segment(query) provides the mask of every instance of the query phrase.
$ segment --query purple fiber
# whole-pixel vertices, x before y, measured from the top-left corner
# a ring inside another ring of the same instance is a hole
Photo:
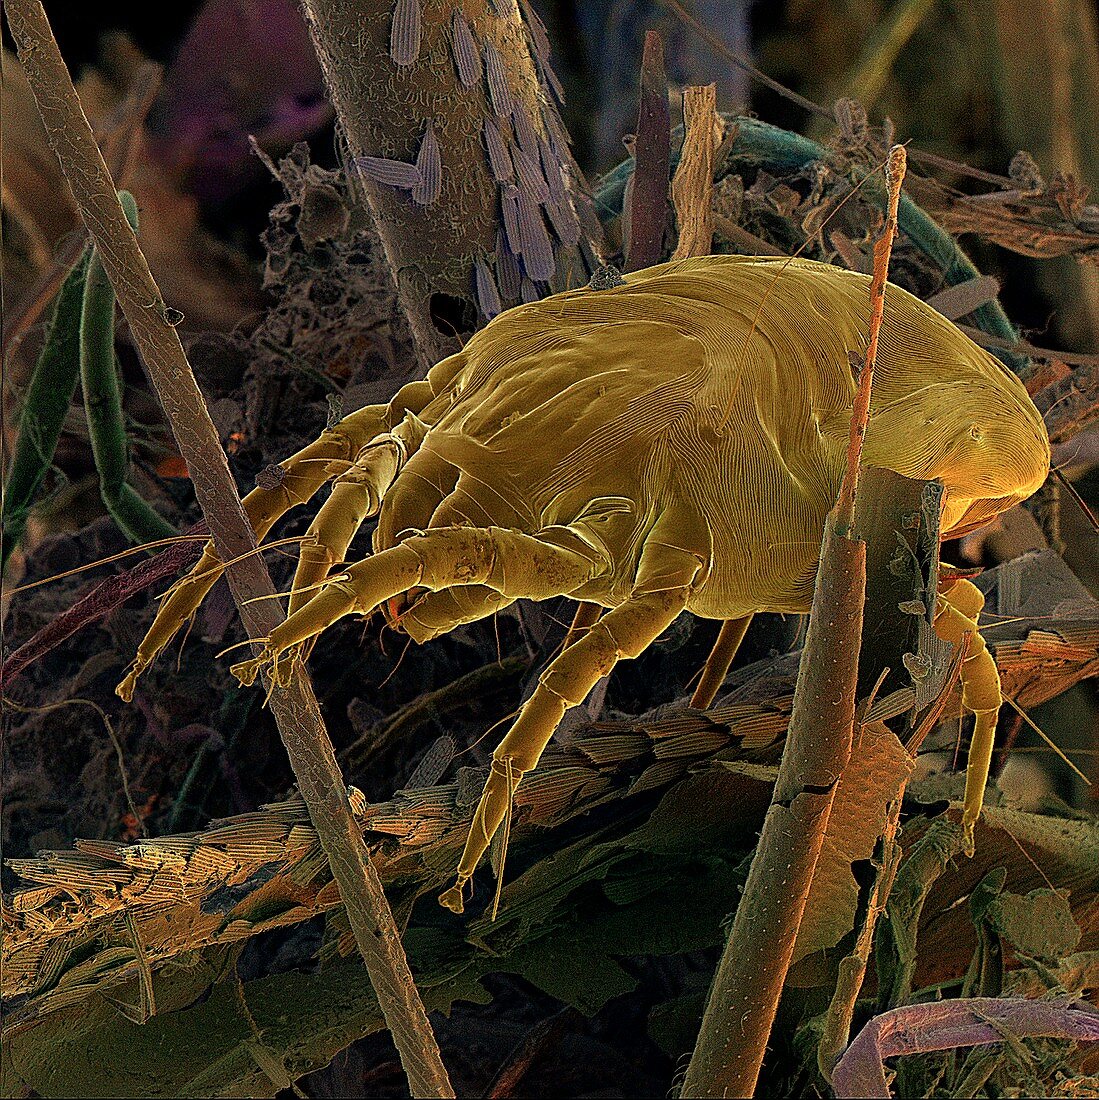
[[[540,300],[542,296],[536,286],[530,279],[524,276],[522,280],[521,289],[521,300],[525,303],[532,303]]]
[[[476,296],[480,308],[485,317],[490,320],[501,312],[503,308],[496,283],[489,268],[482,258],[476,257],[474,265],[474,279]]]
[[[668,213],[669,165],[669,108],[662,39],[658,33],[650,31],[646,36],[642,61],[639,107],[635,145],[635,163],[629,207],[629,232],[626,247],[626,270],[631,271],[654,265],[660,260]]]
[[[867,1023],[841,1056],[832,1073],[832,1087],[838,1098],[872,1098],[886,1100],[891,1096],[884,1072],[883,1059],[895,1056],[984,1045],[1003,1041],[1005,1034],[1017,1038],[1047,1037],[1083,1041],[1099,1041],[1099,1014],[1087,1003],[1070,997],[1039,1001],[1018,997],[958,999],[910,1005],[887,1011]]]
[[[521,243],[521,256],[525,272],[533,281],[546,282],[551,278],[555,269],[552,246],[540,208],[531,196],[525,191],[518,191],[519,230]]]
[[[505,139],[500,130],[499,125],[493,118],[486,118],[483,122],[483,133],[491,171],[496,182],[501,183],[514,180],[514,170]]]
[[[432,124],[429,120],[417,157],[415,166],[421,180],[412,188],[412,197],[415,202],[422,205],[430,205],[438,199],[441,187],[441,156],[438,142]]]
[[[56,615],[17,649],[8,655],[0,668],[0,680],[7,686],[30,665],[85,626],[98,622],[132,596],[176,574],[181,567],[190,567],[199,556],[203,544],[196,541],[176,542],[152,558],[147,558],[124,572],[87,585],[79,591],[77,600],[70,607]],[[204,535],[208,533],[204,521],[183,530],[183,535]]]
[[[502,119],[508,119],[512,113],[513,99],[506,77],[506,72],[502,57],[492,42],[486,40],[483,45],[485,68],[490,100],[495,114]]]
[[[420,173],[415,165],[402,161],[370,156],[356,157],[353,163],[358,171],[373,182],[398,188],[411,189],[417,186],[421,180]]]
[[[482,74],[481,58],[477,45],[469,25],[460,9],[455,8],[452,20],[452,50],[460,82],[467,89],[472,87],[480,81]]]
[[[390,55],[395,64],[403,66],[411,65],[418,58],[421,42],[421,11],[420,0],[397,0],[392,17],[390,44]]]
[[[508,245],[505,234],[502,228],[498,228],[496,242],[496,273],[500,292],[505,300],[513,301],[519,297],[521,282],[521,273],[517,258]]]

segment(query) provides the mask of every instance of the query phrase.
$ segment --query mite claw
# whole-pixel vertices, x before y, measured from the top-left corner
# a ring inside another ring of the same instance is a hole
[[[124,678],[116,687],[115,691],[118,696],[126,702],[131,702],[136,683],[146,666],[143,662],[135,660]]]
[[[273,661],[274,655],[265,650],[260,657],[232,665],[230,671],[243,686],[252,686],[265,665]]]
[[[975,850],[974,828],[975,822],[963,822],[963,826],[962,841],[964,854],[969,857],[973,857]]]
[[[272,678],[282,688],[288,687],[294,678],[296,667],[301,661],[301,646],[294,646],[273,659]]]
[[[457,914],[463,913],[464,907],[463,889],[465,884],[461,877],[456,884],[439,895],[438,900],[442,906]]]
[[[287,648],[277,648],[267,643],[259,656],[232,666],[230,671],[243,686],[252,686],[260,674],[266,670],[273,684],[284,689],[292,683],[298,665],[302,658],[300,645],[294,645]]]

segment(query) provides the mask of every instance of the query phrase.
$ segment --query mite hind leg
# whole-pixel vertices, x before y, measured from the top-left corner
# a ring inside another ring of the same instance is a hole
[[[711,705],[727,674],[752,620],[752,614],[741,618],[723,621],[716,641],[703,667],[699,682],[689,704],[694,709],[705,709]]]
[[[959,645],[968,638],[966,654],[960,672],[963,706],[973,712],[975,722],[970,747],[964,798],[963,831],[967,850],[972,851],[974,826],[980,815],[991,763],[999,707],[1003,701],[1001,682],[994,660],[979,631],[978,620],[984,605],[984,595],[967,579],[957,579],[938,598],[933,628],[944,641]]]
[[[523,705],[518,718],[493,755],[491,768],[459,866],[456,884],[439,896],[440,903],[456,912],[463,911],[463,889],[505,817],[513,794],[524,773],[535,767],[567,710],[583,701],[599,680],[610,673],[619,659],[638,657],[675,619],[687,604],[688,588],[637,595],[606,614],[550,664],[530,699]]]
[[[440,903],[458,913],[463,909],[463,889],[507,814],[516,788],[525,772],[534,769],[567,710],[583,701],[599,680],[610,673],[620,659],[638,657],[683,612],[691,593],[691,586],[703,563],[700,556],[660,540],[660,523],[642,555],[634,590],[625,602],[604,615],[556,657],[542,675],[534,693],[522,707],[516,721],[497,748],[457,872],[456,884],[439,896]]]

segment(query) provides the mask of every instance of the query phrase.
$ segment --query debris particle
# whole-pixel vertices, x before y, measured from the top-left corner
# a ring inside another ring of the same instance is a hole
[[[270,491],[280,487],[285,479],[287,472],[286,468],[276,463],[270,463],[256,475],[256,484],[259,488]]]
[[[602,265],[592,275],[588,287],[593,290],[607,290],[625,284],[625,280],[619,270],[612,265]]]

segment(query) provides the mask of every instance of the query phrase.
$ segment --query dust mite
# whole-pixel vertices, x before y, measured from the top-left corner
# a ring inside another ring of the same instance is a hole
[[[507,310],[387,405],[369,406],[346,417],[286,462],[281,484],[253,489],[244,502],[258,537],[332,478],[333,488],[303,543],[286,620],[271,634],[261,655],[232,668],[249,685],[263,669],[284,683],[324,629],[345,615],[382,610],[390,624],[421,643],[519,600],[568,596],[593,606],[549,668],[497,749],[453,886],[439,900],[460,912],[464,887],[506,815],[522,774],[534,768],[562,718],[621,658],[638,656],[684,610],[724,622],[692,704],[711,703],[753,613],[809,611],[824,522],[841,485],[854,385],[848,353],[863,351],[870,309],[868,276],[809,261],[709,255],[637,271],[616,285],[570,291]],[[940,479],[945,487],[942,532],[953,537],[974,529],[1038,490],[1049,470],[1050,445],[1040,416],[1018,379],[940,315],[904,290],[888,286],[863,462],[918,479]],[[975,626],[984,600],[970,581],[947,579],[940,594],[935,630],[953,643],[972,635],[962,670],[963,704],[976,715],[962,819],[970,837],[981,808],[1001,693],[996,667]],[[195,610],[223,568],[209,545],[195,569],[171,589],[118,692],[129,699],[136,679]],[[372,557],[346,567],[343,559],[358,527],[377,514]]]

